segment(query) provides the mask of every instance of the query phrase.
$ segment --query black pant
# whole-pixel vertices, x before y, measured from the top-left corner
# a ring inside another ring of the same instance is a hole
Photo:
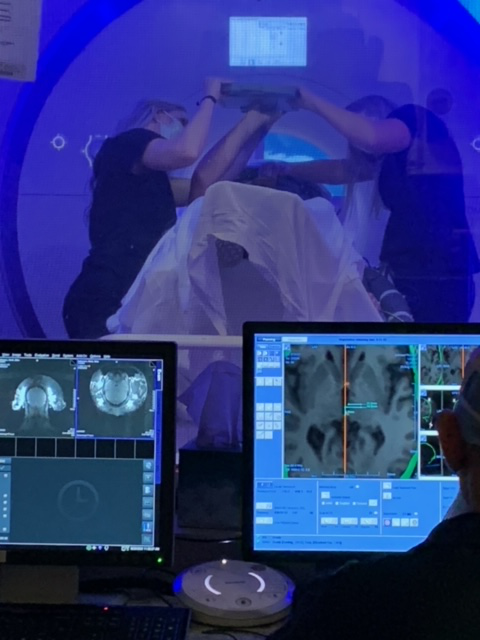
[[[107,319],[117,311],[121,304],[121,300],[129,287],[120,285],[117,279],[102,270],[96,272],[92,270],[88,272],[82,272],[72,285],[65,298],[63,309],[63,319],[69,337],[73,339],[97,339],[109,333],[106,324]]]
[[[471,276],[452,276],[448,277],[442,276],[429,276],[405,277],[394,275],[394,284],[405,297],[410,307],[415,322],[436,323],[468,323],[473,306],[475,295],[475,285]]]

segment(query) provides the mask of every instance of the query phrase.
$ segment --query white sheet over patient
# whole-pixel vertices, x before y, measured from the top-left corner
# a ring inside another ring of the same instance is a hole
[[[335,320],[382,321],[361,282],[362,260],[346,237],[332,205],[326,199],[318,198],[304,202],[296,195],[261,187],[222,181],[210,187],[205,196],[192,203],[175,225],[156,245],[135,281],[123,300],[121,308],[108,321],[109,330],[116,333],[169,334],[241,334],[241,324],[247,320]],[[216,238],[241,245],[248,254],[248,260],[242,260],[234,267],[220,267],[217,255]]]

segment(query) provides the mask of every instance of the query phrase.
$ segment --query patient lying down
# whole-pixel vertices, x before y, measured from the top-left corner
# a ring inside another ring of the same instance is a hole
[[[154,248],[118,310],[108,321],[110,332],[118,333],[238,335],[245,320],[349,320],[353,317],[360,321],[383,320],[362,283],[363,261],[346,238],[333,206],[323,187],[287,180],[288,185],[280,180],[275,189],[258,185],[255,170],[250,169],[242,175],[242,180],[251,183],[220,182],[210,187],[204,196],[196,199]]]

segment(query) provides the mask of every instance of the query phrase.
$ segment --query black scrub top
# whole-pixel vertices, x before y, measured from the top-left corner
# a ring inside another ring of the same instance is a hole
[[[146,148],[151,141],[160,136],[146,129],[133,129],[106,140],[94,160],[93,199],[89,214],[89,231],[91,246],[89,254],[83,263],[81,272],[71,287],[65,299],[63,310],[63,318],[70,338],[95,338],[107,334],[106,319],[120,307],[122,299],[129,289],[151,251],[164,233],[176,223],[176,207],[169,179],[165,172],[146,169],[141,162]]]
[[[402,277],[435,276],[456,278],[470,275],[480,270],[479,262],[466,217],[465,206],[462,162],[457,148],[445,124],[434,114],[425,108],[415,105],[405,105],[393,111],[388,117],[403,121],[410,131],[412,142],[408,149],[384,157],[379,178],[379,190],[384,203],[391,213],[385,234],[380,259],[389,265],[395,275]]]
[[[141,159],[148,144],[160,136],[146,129],[133,129],[106,140],[95,159],[93,200],[89,216],[89,229],[91,245],[90,263],[100,266],[108,266],[122,282],[124,293],[129,288],[149,253],[161,237],[176,221],[176,211],[174,199],[168,176],[165,172],[146,169],[141,166]]]

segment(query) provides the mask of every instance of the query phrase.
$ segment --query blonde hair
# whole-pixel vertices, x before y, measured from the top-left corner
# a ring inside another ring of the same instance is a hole
[[[135,128],[140,128],[146,126],[153,118],[158,111],[163,111],[167,112],[176,111],[186,111],[183,106],[166,101],[144,99],[139,101],[129,115],[118,123],[115,133],[117,134]]]
[[[342,209],[348,213],[353,197],[353,190],[360,177],[366,173],[370,173],[373,170],[375,186],[371,206],[371,212],[378,217],[383,206],[378,189],[378,179],[381,167],[382,157],[376,157],[349,144],[347,159],[351,167],[351,179],[346,185],[346,192],[344,204]],[[363,115],[369,118],[381,120],[386,119],[388,116],[396,107],[394,103],[380,95],[370,95],[359,99],[349,104],[346,108],[349,111]]]

